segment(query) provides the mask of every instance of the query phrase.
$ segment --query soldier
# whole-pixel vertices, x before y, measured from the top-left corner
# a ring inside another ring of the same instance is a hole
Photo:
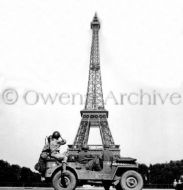
[[[113,155],[111,151],[109,150],[110,146],[108,144],[104,144],[104,147],[102,155],[103,167],[103,171],[104,169],[105,173],[110,173],[111,171],[113,159]]]
[[[52,136],[51,134],[49,137],[46,137],[45,144],[41,153],[40,156],[42,158],[45,160],[50,154],[50,143]]]
[[[50,154],[50,145],[51,135],[47,138],[46,139],[45,144],[40,155],[38,162],[35,166],[35,169],[41,173],[41,179],[43,182],[44,178],[44,176],[43,178],[46,168],[46,160],[47,158]]]
[[[94,156],[88,153],[90,152],[88,152],[89,148],[88,145],[83,145],[80,152],[79,151],[78,158],[78,162],[85,164],[85,168],[88,170],[92,170],[99,171],[101,170],[99,156]]]
[[[109,150],[110,146],[108,144],[104,144],[104,148],[102,156],[102,160],[105,162],[109,162],[111,164],[113,161],[113,155],[111,151]]]
[[[85,145],[81,147],[81,150],[78,155],[78,162],[85,164],[89,162],[87,161],[90,161],[92,159],[91,154],[90,156],[88,152],[89,148],[87,145]]]
[[[100,156],[96,155],[95,157],[86,164],[86,169],[96,171],[101,171],[102,167],[101,169]]]
[[[92,160],[88,162],[86,168],[90,169],[88,170],[93,170],[98,171],[102,170],[102,167],[106,172],[110,172],[111,170],[111,168],[113,160],[113,155],[111,151],[109,150],[110,146],[108,144],[104,144],[104,148],[101,156],[97,155]]]
[[[50,147],[51,157],[55,158],[61,161],[62,161],[63,165],[63,174],[65,171],[66,167],[67,157],[66,153],[60,153],[60,147],[61,145],[65,145],[66,144],[66,140],[62,138],[59,132],[58,131],[54,131],[56,132],[53,132],[50,142]]]

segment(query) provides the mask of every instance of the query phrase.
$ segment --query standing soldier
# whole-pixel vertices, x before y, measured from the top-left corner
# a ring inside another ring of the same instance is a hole
[[[102,156],[102,160],[105,162],[107,162],[110,166],[112,164],[113,160],[113,155],[111,151],[109,150],[110,146],[108,144],[104,144],[104,148]]]
[[[110,174],[112,169],[113,158],[113,154],[110,150],[110,145],[108,144],[104,144],[104,147],[102,155],[103,166],[103,170],[105,174],[106,173]],[[109,190],[110,189],[110,185],[111,185],[107,180],[104,184],[103,182],[104,188],[105,190]]]
[[[43,148],[39,158],[38,162],[35,166],[34,168],[41,173],[41,179],[43,182],[44,178],[45,177],[43,177],[46,170],[46,160],[50,154],[50,145],[51,135],[47,138],[46,138],[44,147]]]
[[[113,160],[113,155],[109,148],[111,147],[107,144],[104,144],[104,148],[102,156],[103,164],[103,169],[104,169],[106,173],[110,173],[111,171]]]
[[[44,159],[44,160],[47,159],[47,158],[50,154],[50,143],[52,136],[51,135],[48,137],[46,137],[45,144],[40,155],[40,157]]]
[[[62,161],[63,165],[63,171],[62,171],[64,174],[66,167],[67,157],[66,153],[60,153],[60,147],[61,145],[65,145],[66,144],[66,140],[62,138],[59,132],[58,131],[54,131],[56,132],[53,132],[52,137],[50,141],[50,147],[51,157],[55,158],[61,161]]]

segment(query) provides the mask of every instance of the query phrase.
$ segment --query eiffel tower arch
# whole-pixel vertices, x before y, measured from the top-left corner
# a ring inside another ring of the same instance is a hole
[[[99,128],[100,133],[102,142],[102,144],[93,146],[89,145],[90,149],[90,151],[99,152],[103,149],[104,144],[109,145],[110,149],[114,154],[115,155],[119,155],[120,149],[119,150],[119,145],[115,145],[114,140],[111,133],[108,122],[108,111],[105,109],[104,104],[102,86],[99,51],[99,32],[101,25],[99,20],[97,16],[97,14],[96,13],[91,23],[92,36],[92,40],[90,56],[89,74],[88,81],[88,85],[87,89],[86,100],[84,110],[81,111],[81,120],[73,145],[69,145],[69,151],[75,151],[79,150],[82,146],[87,145],[88,145],[89,134],[91,128]]]

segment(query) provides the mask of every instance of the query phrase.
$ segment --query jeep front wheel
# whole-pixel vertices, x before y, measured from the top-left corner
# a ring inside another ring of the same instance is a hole
[[[62,176],[60,171],[55,174],[52,180],[52,183],[55,190],[73,190],[75,188],[76,184],[76,179],[75,175],[71,172],[67,170],[67,172],[66,170]]]
[[[141,176],[138,172],[131,170],[127,171],[121,176],[120,182],[120,185],[123,190],[141,190],[143,187],[143,180]]]

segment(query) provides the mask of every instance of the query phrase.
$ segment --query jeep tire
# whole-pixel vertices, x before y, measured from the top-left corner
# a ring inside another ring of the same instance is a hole
[[[76,184],[76,179],[75,175],[71,172],[67,170],[66,170],[63,175],[64,176],[62,176],[60,171],[57,172],[54,176],[52,180],[52,183],[55,190],[73,190],[75,188]]]
[[[141,190],[143,187],[143,180],[141,175],[137,172],[133,170],[129,170],[122,174],[120,181],[120,183],[118,185],[122,188],[120,189],[127,190]],[[119,189],[118,187],[117,189]]]

